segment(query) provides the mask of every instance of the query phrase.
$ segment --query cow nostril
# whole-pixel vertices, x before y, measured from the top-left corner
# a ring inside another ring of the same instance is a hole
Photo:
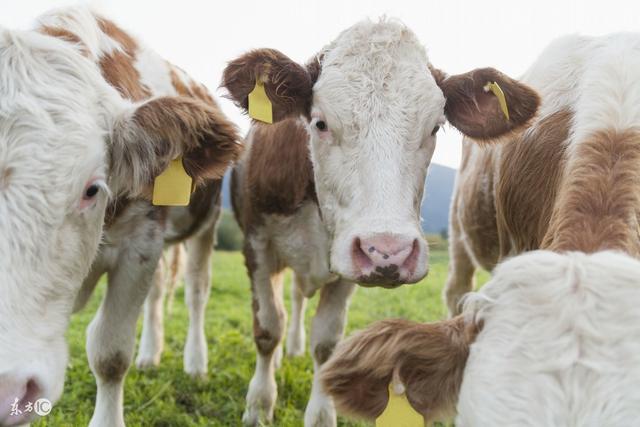
[[[383,259],[385,259],[385,260],[389,258],[389,255],[385,254],[383,255]]]
[[[372,247],[369,247],[368,251],[369,253],[373,253],[375,251],[375,247],[374,246],[370,246]]]

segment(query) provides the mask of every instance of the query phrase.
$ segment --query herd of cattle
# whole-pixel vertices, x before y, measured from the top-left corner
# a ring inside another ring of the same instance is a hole
[[[640,417],[640,225],[640,34],[619,34],[598,38],[570,36],[553,41],[519,81],[488,67],[450,76],[429,62],[423,46],[410,29],[393,20],[363,21],[345,30],[306,64],[298,64],[275,49],[257,49],[232,60],[224,70],[222,86],[241,109],[248,110],[249,93],[261,82],[272,107],[273,125],[255,121],[243,140],[207,90],[114,23],[80,6],[44,14],[33,31],[0,30],[0,426],[30,423],[32,413],[14,414],[10,407],[44,397],[55,402],[62,394],[68,352],[64,336],[72,313],[83,308],[103,273],[109,277],[106,295],[87,331],[87,356],[98,387],[91,426],[123,426],[124,378],[133,360],[137,321],[144,307],[143,331],[136,363],[139,368],[159,365],[163,345],[162,302],[168,267],[161,256],[165,247],[185,243],[187,258],[185,280],[190,322],[184,353],[184,370],[195,377],[208,373],[204,318],[210,283],[210,259],[219,212],[222,175],[232,166],[233,209],[245,235],[244,255],[251,283],[256,365],[248,390],[243,423],[254,426],[272,420],[277,396],[275,373],[281,362],[287,317],[282,299],[283,269],[294,270],[292,314],[287,339],[287,355],[305,353],[304,314],[307,298],[321,293],[310,339],[315,374],[304,418],[305,426],[336,426],[336,411],[373,419],[385,410],[391,389],[405,393],[412,407],[428,422],[456,414],[457,426],[519,425],[572,426],[635,425]],[[419,281],[428,274],[428,248],[419,224],[424,182],[439,128],[447,122],[464,134],[462,161],[452,204],[450,227],[450,272],[444,295],[451,318],[430,324],[385,319],[341,342],[349,301],[356,285],[393,287]],[[195,185],[188,207],[155,206],[151,202],[154,179],[178,158]],[[477,266],[492,272],[492,280],[479,291],[471,292]]]

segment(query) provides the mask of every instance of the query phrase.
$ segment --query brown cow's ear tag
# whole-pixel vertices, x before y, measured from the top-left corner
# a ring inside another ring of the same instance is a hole
[[[485,92],[492,92],[497,98],[501,109],[507,121],[509,120],[509,113],[508,109],[505,95],[503,91],[497,82],[488,82],[483,88]]]
[[[259,79],[257,79],[255,87],[248,95],[248,111],[251,118],[270,124],[273,123],[272,104],[265,91],[264,83]]]
[[[389,386],[389,398],[387,406],[383,412],[376,420],[375,427],[424,427],[425,424],[424,417],[413,408],[408,400],[404,391],[399,394],[394,390],[393,381]]]
[[[189,205],[192,188],[192,178],[185,172],[181,156],[171,161],[167,169],[155,178],[153,192],[152,204],[158,206],[185,206]]]

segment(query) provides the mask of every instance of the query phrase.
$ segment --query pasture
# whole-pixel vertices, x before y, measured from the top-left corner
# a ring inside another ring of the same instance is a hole
[[[193,380],[182,372],[182,349],[184,345],[188,315],[183,300],[184,294],[182,286],[177,289],[172,313],[165,316],[165,350],[160,368],[141,372],[133,366],[125,380],[125,420],[129,426],[240,426],[247,387],[253,371],[255,354],[252,332],[250,287],[242,255],[238,252],[215,251],[213,258],[213,285],[207,309],[206,327],[209,351],[209,376],[203,380]],[[347,334],[379,319],[399,317],[420,321],[431,321],[444,317],[445,309],[441,299],[441,291],[447,276],[447,251],[442,245],[431,250],[430,274],[418,284],[393,290],[358,288],[351,303]],[[85,356],[85,331],[102,298],[105,286],[102,282],[87,307],[81,312],[73,316],[67,335],[70,347],[70,364],[67,374],[63,397],[50,414],[32,425],[39,427],[88,425],[92,412],[95,398],[95,384]],[[284,358],[282,367],[277,374],[279,396],[273,426],[302,426],[302,419],[312,380],[312,360],[308,353],[303,357],[295,359]],[[317,303],[317,296],[310,301],[307,311],[307,340],[309,336],[310,321]],[[364,426],[369,425],[339,418],[339,426]],[[285,298],[288,309],[291,275],[286,275]],[[479,273],[480,284],[488,278],[487,273]]]

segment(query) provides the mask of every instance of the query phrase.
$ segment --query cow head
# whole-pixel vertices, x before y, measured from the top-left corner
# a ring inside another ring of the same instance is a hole
[[[427,325],[400,320],[384,320],[351,337],[341,344],[322,370],[323,385],[342,412],[373,419],[383,412],[388,400],[388,387],[391,382],[397,391],[404,391],[413,407],[429,421],[446,418],[457,411],[456,426],[518,425],[625,425],[640,416],[640,395],[637,390],[640,373],[640,334],[638,330],[640,295],[637,283],[640,272],[640,262],[620,253],[604,252],[588,255],[581,253],[560,254],[544,251],[535,251],[516,257],[498,266],[491,280],[480,292],[467,296],[464,316]]]
[[[70,44],[35,32],[15,32],[0,29],[0,425],[23,424],[28,418],[9,416],[10,405],[16,401],[22,409],[25,403],[44,397],[54,402],[61,394],[67,357],[64,335],[76,294],[96,254],[101,237],[105,209],[109,199],[118,195],[134,198],[149,198],[154,178],[177,156],[183,156],[186,170],[197,181],[220,177],[239,152],[235,128],[216,109],[189,99],[177,97],[156,98],[140,104],[133,104],[122,99],[113,87],[107,84],[96,65]]]
[[[378,23],[362,22],[345,31],[306,66],[300,65],[274,49],[261,49],[250,52],[229,63],[224,73],[222,84],[240,107],[247,110],[249,93],[254,89],[257,80],[262,81],[273,106],[273,121],[292,116],[303,116],[307,121],[317,194],[323,219],[332,238],[330,269],[346,278],[365,284],[392,286],[419,281],[428,273],[428,248],[420,227],[420,210],[426,173],[435,147],[437,130],[447,119],[467,135],[482,139],[495,138],[525,124],[537,110],[538,98],[532,90],[492,69],[482,69],[463,75],[446,78],[444,74],[431,68],[424,49],[411,31],[397,22],[382,20]],[[510,120],[505,119],[493,94],[485,92],[486,83],[499,81],[506,95],[511,113]]]

